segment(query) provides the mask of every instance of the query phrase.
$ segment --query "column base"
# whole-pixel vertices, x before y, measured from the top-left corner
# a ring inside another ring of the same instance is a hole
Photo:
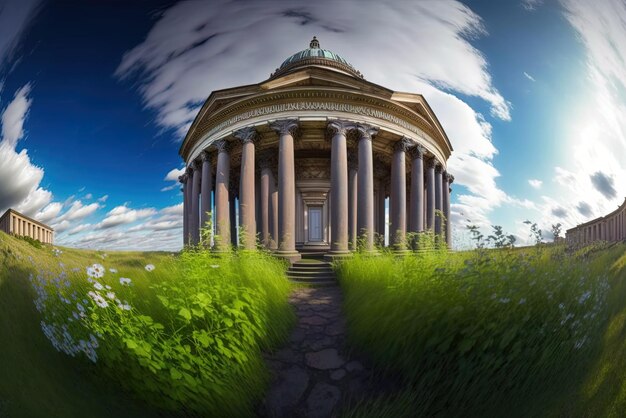
[[[402,256],[407,255],[412,253],[412,251],[408,249],[404,248],[402,249],[394,249],[393,252],[394,255],[398,255]]]
[[[345,251],[331,251],[325,254],[324,256],[324,260],[327,261],[331,262],[335,261],[339,261],[353,256],[353,253],[348,250],[343,250]]]
[[[274,255],[278,257],[282,258],[286,260],[291,264],[292,264],[297,261],[301,260],[302,256],[301,255],[298,251],[274,251]]]

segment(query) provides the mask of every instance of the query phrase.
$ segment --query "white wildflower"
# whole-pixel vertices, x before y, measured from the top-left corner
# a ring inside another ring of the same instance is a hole
[[[109,269],[110,273],[116,273],[118,272],[117,269],[113,268],[111,268]]]
[[[145,266],[145,270],[149,272],[153,271],[155,268],[156,267],[152,264],[149,264]]]
[[[510,302],[510,298],[501,298],[500,297],[499,302],[505,304]]]
[[[99,307],[104,308],[108,307],[108,303],[100,294],[96,292],[91,291],[87,293],[94,301]]]
[[[98,290],[103,290],[104,288],[104,286],[98,282],[96,281],[94,284],[94,288],[96,288]]]
[[[131,281],[131,279],[129,278],[125,278],[123,277],[119,279],[120,284],[123,285],[130,285]]]
[[[113,292],[107,292],[106,297],[112,300],[116,299],[115,298],[115,293]]]
[[[218,268],[221,266],[217,265],[211,265],[212,268]]]
[[[520,305],[525,304],[526,300],[525,298],[521,298],[519,302]]]

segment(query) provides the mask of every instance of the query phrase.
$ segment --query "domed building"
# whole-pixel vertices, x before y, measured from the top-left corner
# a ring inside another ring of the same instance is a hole
[[[309,47],[287,58],[269,78],[261,83],[213,91],[200,110],[189,130],[179,151],[188,168],[180,178],[184,193],[184,243],[194,245],[207,238],[220,250],[233,244],[250,249],[255,247],[258,238],[263,245],[291,261],[298,260],[301,251],[325,251],[330,258],[346,255],[356,248],[357,239],[366,250],[374,249],[375,237],[383,238],[398,251],[405,251],[406,233],[433,230],[450,244],[451,232],[450,225],[435,214],[440,210],[446,220],[450,213],[450,185],[453,179],[445,167],[453,149],[439,121],[422,95],[393,91],[365,80],[362,74],[343,58],[332,51],[322,49],[314,36]],[[211,217],[214,237],[201,237],[200,229]],[[387,209],[389,225],[386,229]]]

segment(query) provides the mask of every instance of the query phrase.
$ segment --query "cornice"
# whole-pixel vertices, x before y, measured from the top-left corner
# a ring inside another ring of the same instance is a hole
[[[446,154],[452,152],[445,137],[420,114],[404,105],[394,102],[389,99],[372,95],[357,91],[351,91],[333,88],[315,86],[291,88],[254,94],[227,104],[209,116],[198,121],[191,136],[187,138],[181,149],[181,155],[187,155],[196,143],[200,140],[213,128],[235,116],[272,104],[296,103],[300,101],[346,103],[365,106],[387,112],[410,124],[414,125],[435,140]]]

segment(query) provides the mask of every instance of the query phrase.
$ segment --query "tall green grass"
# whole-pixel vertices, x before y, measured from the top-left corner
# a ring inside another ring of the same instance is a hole
[[[285,276],[286,265],[263,253],[224,254],[218,257],[205,250],[186,251],[179,255],[160,253],[104,253],[66,249],[56,256],[48,245],[41,249],[0,233],[0,250],[3,258],[0,275],[0,334],[1,340],[11,342],[0,345],[0,377],[0,411],[10,416],[105,416],[113,410],[116,416],[155,416],[164,413],[169,416],[254,416],[254,405],[263,397],[269,377],[260,351],[282,344],[294,322],[294,316],[287,302],[290,285]],[[15,388],[12,379],[28,382],[29,390]],[[16,321],[25,332],[18,331],[15,324],[3,320],[8,317]],[[26,364],[33,360],[42,369],[34,370]],[[41,366],[36,358],[55,359]],[[15,291],[21,296],[15,301],[5,299],[9,294],[13,300]],[[55,352],[53,346],[75,358]],[[34,390],[39,386],[58,390]],[[95,263],[98,271],[86,270]],[[146,270],[148,264],[154,265],[154,270]],[[72,390],[81,392],[74,399]]]
[[[403,413],[382,398],[352,410],[346,416],[541,416],[558,409],[561,401],[576,393],[580,380],[588,373],[592,357],[598,353],[606,319],[609,315],[609,268],[620,250],[570,254],[561,246],[523,250],[485,250],[455,253],[437,251],[397,258],[391,254],[369,257],[357,256],[339,265],[339,277],[344,293],[350,343],[371,358],[377,367],[399,377],[408,389],[395,403],[405,406]]]

